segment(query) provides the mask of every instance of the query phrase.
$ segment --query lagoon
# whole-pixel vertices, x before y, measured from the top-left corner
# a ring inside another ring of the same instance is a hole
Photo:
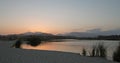
[[[22,47],[24,49],[30,49],[43,50],[58,51],[69,52],[76,53],[80,53],[78,54],[82,55],[82,51],[84,47],[87,51],[87,55],[89,56],[89,52],[90,53],[93,46],[93,45],[97,45],[99,43],[104,43],[104,44],[107,49],[107,58],[108,60],[112,60],[112,55],[118,45],[119,41],[105,40],[80,40],[68,39],[64,39],[66,40],[62,40],[61,42],[46,42],[39,45],[35,47],[33,47],[29,45],[23,44]]]

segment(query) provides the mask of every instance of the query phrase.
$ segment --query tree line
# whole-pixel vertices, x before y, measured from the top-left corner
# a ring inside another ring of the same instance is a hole
[[[13,35],[0,35],[0,40],[16,40],[20,38],[26,40],[26,39],[31,37],[34,36],[41,38],[42,41],[44,41],[56,39],[72,39],[85,40],[120,40],[120,35],[113,35],[105,36],[103,35],[95,37],[79,37],[69,36],[65,36],[51,35],[44,35],[46,36],[42,35],[21,35],[17,34],[19,35],[15,34]]]

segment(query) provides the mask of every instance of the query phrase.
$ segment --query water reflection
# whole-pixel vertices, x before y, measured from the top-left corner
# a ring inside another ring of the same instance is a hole
[[[60,42],[49,42],[51,43],[48,42],[46,43],[44,43],[38,46],[34,47],[30,46],[31,45],[23,44],[22,47],[24,49],[30,49],[43,50],[47,50],[58,51],[71,52],[76,53],[80,53],[82,49],[82,46],[76,45],[69,45],[69,43],[67,44],[63,44],[63,42],[59,43]]]
[[[87,49],[87,55],[89,55],[89,53],[91,50],[92,46],[98,44],[99,42],[103,42],[105,45],[106,48],[107,46],[107,57],[108,59],[112,59],[112,54],[115,49],[117,46],[119,41],[115,41],[101,40],[102,41],[98,40],[66,40],[62,42],[51,42],[43,43],[40,45],[35,47],[29,46],[31,45],[23,44],[22,47],[24,49],[30,49],[43,50],[47,50],[60,51],[69,52],[78,53],[82,53],[82,49],[84,48]]]

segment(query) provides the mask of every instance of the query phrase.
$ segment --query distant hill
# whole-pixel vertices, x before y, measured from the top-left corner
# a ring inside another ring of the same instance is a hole
[[[120,29],[114,30],[101,31],[101,29],[92,29],[94,30],[89,30],[85,32],[72,32],[61,34],[57,34],[60,36],[68,36],[81,37],[96,37],[102,35],[103,36],[116,35],[120,35]]]
[[[49,33],[37,32],[26,32],[24,33],[18,34],[14,34],[4,35],[0,35],[0,40],[15,40],[21,38],[19,39],[27,40],[29,38],[34,37],[38,37],[42,39],[40,40],[46,40],[53,39],[53,38],[55,35]]]
[[[116,29],[103,31],[104,30],[98,29],[91,29],[93,30],[89,30],[85,32],[93,33],[101,35],[119,35],[120,33],[120,29]]]
[[[53,36],[53,34],[40,32],[26,32],[19,35],[26,35],[24,36],[28,35],[26,36],[31,35],[35,35],[48,36]]]
[[[64,36],[68,36],[81,37],[97,37],[98,35],[93,33],[81,32],[71,32],[69,33],[63,34],[59,34],[59,35]]]

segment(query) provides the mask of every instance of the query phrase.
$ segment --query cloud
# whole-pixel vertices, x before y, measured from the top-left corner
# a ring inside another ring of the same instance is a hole
[[[100,28],[96,28],[94,29],[88,30],[85,32],[93,33],[97,33],[102,32],[102,29]]]
[[[90,33],[94,33],[98,35],[119,35],[120,33],[120,29],[115,29],[103,31],[101,28],[97,28],[89,30],[88,30],[85,32]]]

